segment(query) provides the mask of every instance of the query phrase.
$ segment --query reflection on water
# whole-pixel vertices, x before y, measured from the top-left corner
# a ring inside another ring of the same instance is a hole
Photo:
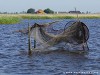
[[[90,49],[88,54],[81,54],[69,53],[65,51],[62,50],[50,51],[43,52],[43,51],[38,52],[34,51],[32,56],[28,56],[27,53],[28,46],[27,43],[27,35],[24,35],[20,33],[13,33],[11,32],[24,28],[28,27],[27,22],[30,21],[30,24],[34,24],[35,22],[40,23],[44,23],[54,21],[52,20],[23,20],[20,24],[10,25],[0,25],[0,75],[35,75],[66,75],[65,72],[82,72],[80,71],[84,72],[88,71],[95,72],[99,72],[100,68],[100,49],[99,51],[100,45],[100,21],[99,21],[100,19],[82,19],[81,21],[85,23],[89,28],[90,32],[90,37],[88,42],[89,46]],[[70,21],[70,19],[68,20],[62,20],[64,21],[58,26],[54,26],[55,29],[61,28],[65,27],[63,26],[65,22]],[[94,74],[92,75],[96,75],[98,74]],[[63,25],[61,24],[63,23]]]

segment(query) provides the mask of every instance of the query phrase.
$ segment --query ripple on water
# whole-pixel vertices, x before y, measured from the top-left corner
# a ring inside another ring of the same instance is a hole
[[[88,41],[88,44],[90,49],[88,54],[77,54],[69,53],[65,51],[47,51],[33,52],[33,54],[32,56],[28,56],[27,49],[28,49],[27,40],[27,35],[23,35],[20,33],[11,33],[13,32],[20,29],[25,28],[28,26],[27,23],[28,22],[30,21],[30,24],[34,24],[36,22],[41,24],[42,23],[54,21],[52,19],[48,20],[44,20],[40,19],[42,20],[23,20],[20,24],[10,25],[0,25],[0,75],[35,75],[64,75],[65,72],[69,72],[73,71],[77,72],[78,71],[91,71],[95,72],[99,70],[100,68],[100,41],[100,33],[99,35],[100,29],[100,19],[81,19],[81,21],[85,23],[88,27],[90,31],[90,37]],[[54,26],[54,30],[55,29],[63,28],[66,23],[66,22],[70,21],[70,19],[66,19],[57,27],[58,26]]]

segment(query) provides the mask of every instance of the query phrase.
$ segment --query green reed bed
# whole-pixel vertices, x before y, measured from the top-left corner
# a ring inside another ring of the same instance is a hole
[[[5,16],[1,17],[0,18],[0,24],[14,24],[20,22],[21,19],[19,17],[15,17],[9,16],[10,17],[7,16],[3,17]]]
[[[29,15],[25,14],[27,15],[21,15],[21,18],[26,19],[69,19],[76,18],[73,16],[65,16],[67,15],[64,16],[51,14],[43,15]]]
[[[0,24],[13,24],[18,23],[23,19],[77,19],[77,15],[75,14],[0,14]],[[95,19],[100,18],[100,14],[78,14],[78,17],[81,19]]]
[[[81,16],[78,18],[83,19],[99,19],[100,17],[100,16]]]
[[[25,15],[20,15],[21,18],[26,19],[73,19],[77,18],[77,16],[76,14],[23,14]],[[81,19],[87,19],[85,18],[89,19],[100,18],[100,14],[79,14],[78,17]]]
[[[52,19],[52,17],[46,16],[30,16],[26,15],[28,16],[21,16],[22,19]]]

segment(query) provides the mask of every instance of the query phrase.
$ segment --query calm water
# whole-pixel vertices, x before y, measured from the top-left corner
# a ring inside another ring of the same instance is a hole
[[[30,24],[39,23],[45,23],[54,21],[52,20],[24,20],[20,22],[22,23],[11,25],[0,25],[0,75],[78,75],[76,74],[67,74],[67,72],[88,72],[86,71],[93,72],[91,75],[100,75],[100,19],[81,19],[81,21],[85,23],[88,27],[90,31],[90,37],[88,41],[89,49],[90,49],[88,54],[74,54],[68,53],[65,51],[56,51],[42,52],[38,52],[40,53],[34,52],[35,53],[31,56],[28,56],[27,53],[28,46],[27,43],[27,35],[24,35],[20,33],[14,33],[14,31],[24,28],[28,27],[27,22],[30,22]],[[71,20],[69,19],[67,20],[63,20],[63,22],[56,26],[57,25],[54,25],[54,29],[58,29],[63,28],[66,23],[67,22]],[[93,74],[95,73],[94,72],[98,72],[98,73]],[[88,74],[83,74],[86,75],[90,75]]]

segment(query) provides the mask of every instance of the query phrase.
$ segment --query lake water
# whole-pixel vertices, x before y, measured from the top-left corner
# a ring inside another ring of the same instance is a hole
[[[30,22],[30,25],[34,24],[35,22],[38,23],[46,23],[54,21],[54,20],[50,19],[46,20],[22,20],[19,24],[5,25],[0,25],[0,75],[78,75],[79,74],[73,72],[85,72],[84,74],[82,73],[79,75],[90,75],[90,73],[86,73],[91,71],[91,75],[100,75],[100,19],[81,19],[81,21],[85,23],[88,27],[90,32],[90,37],[88,41],[89,50],[88,54],[78,54],[68,53],[65,51],[57,51],[39,52],[33,52],[35,53],[31,56],[28,56],[27,52],[28,48],[28,41],[27,35],[26,35],[19,33],[17,33],[13,32],[20,29],[27,28],[28,26],[28,22]],[[64,19],[63,22],[56,26],[54,26],[54,30],[55,29],[63,28],[65,23],[66,24],[69,20],[70,21],[75,19]],[[75,74],[69,73],[71,74],[68,74],[68,72],[72,72]]]

